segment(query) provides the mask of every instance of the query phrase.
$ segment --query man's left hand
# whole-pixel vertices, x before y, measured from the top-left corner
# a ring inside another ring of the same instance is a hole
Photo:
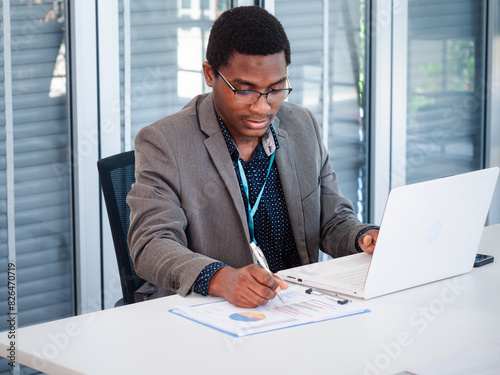
[[[359,239],[359,245],[361,249],[365,252],[369,253],[373,253],[378,236],[379,230],[377,229],[371,229],[362,234]]]

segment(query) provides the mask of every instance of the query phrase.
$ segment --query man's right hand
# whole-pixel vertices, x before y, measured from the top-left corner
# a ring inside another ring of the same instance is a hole
[[[237,269],[227,266],[219,269],[210,279],[208,294],[223,297],[232,304],[239,307],[252,308],[266,304],[270,300],[276,297],[276,293],[289,287],[286,283],[277,277],[273,277],[261,267],[255,264],[253,264]]]

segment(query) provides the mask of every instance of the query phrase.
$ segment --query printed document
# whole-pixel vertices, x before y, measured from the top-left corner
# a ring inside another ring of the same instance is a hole
[[[237,307],[224,300],[187,307],[178,307],[169,311],[173,313],[214,328],[230,335],[239,337],[321,321],[362,313],[370,311],[354,302],[342,305],[324,295],[307,295],[304,288],[290,285],[289,289],[282,291],[285,303],[284,305],[278,298],[273,299],[266,305],[251,309]]]

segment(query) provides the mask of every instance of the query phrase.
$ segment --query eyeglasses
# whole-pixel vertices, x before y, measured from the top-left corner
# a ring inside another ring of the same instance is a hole
[[[273,89],[266,93],[262,93],[257,91],[251,90],[238,90],[234,88],[220,72],[218,69],[217,72],[228,86],[233,92],[235,101],[242,104],[254,104],[259,100],[261,96],[264,96],[269,104],[277,104],[282,102],[286,99],[293,88],[277,89]],[[287,75],[286,79],[289,86],[291,86]]]

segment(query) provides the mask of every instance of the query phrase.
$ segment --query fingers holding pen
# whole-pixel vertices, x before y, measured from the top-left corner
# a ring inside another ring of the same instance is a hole
[[[224,267],[220,269],[213,275],[209,285],[209,294],[223,297],[231,303],[239,307],[252,308],[266,304],[269,300],[273,299],[280,290],[287,288],[287,284],[281,280],[272,276],[259,266],[254,264],[238,269],[230,267]]]

